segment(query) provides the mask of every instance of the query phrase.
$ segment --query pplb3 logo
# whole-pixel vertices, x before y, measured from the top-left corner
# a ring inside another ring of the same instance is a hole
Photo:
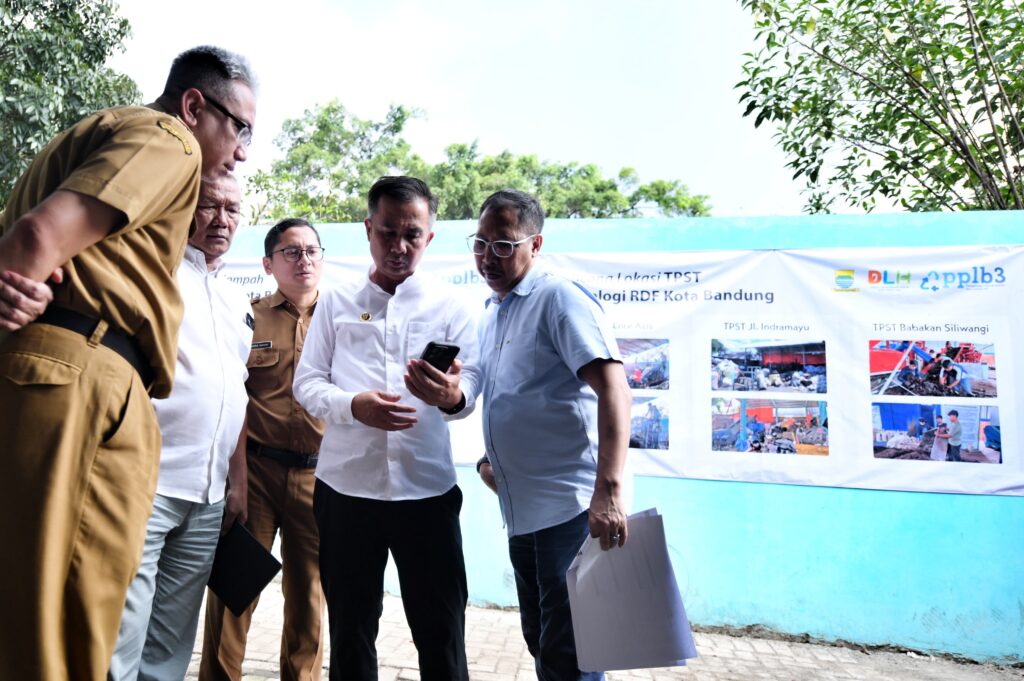
[[[1006,282],[1005,270],[1001,267],[995,267],[990,271],[984,266],[973,266],[969,270],[955,271],[930,271],[921,279],[920,288],[924,290],[929,290],[935,292],[949,288],[964,289],[978,288],[1001,285]]]

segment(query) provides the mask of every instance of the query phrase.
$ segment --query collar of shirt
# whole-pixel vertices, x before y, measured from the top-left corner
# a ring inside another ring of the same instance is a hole
[[[532,293],[541,274],[541,269],[535,262],[509,295],[529,296]],[[486,308],[492,303],[498,305],[502,302],[499,298],[497,292],[492,292],[490,296],[485,303]]]
[[[225,265],[223,259],[218,259],[213,269],[209,270],[205,255],[202,251],[190,244],[187,244],[183,258],[183,262],[188,264],[201,272],[217,277]]]
[[[269,306],[276,308],[284,308],[290,312],[294,312],[296,316],[307,318],[311,317],[314,310],[319,299],[319,290],[317,296],[305,311],[300,309],[278,289],[268,298]]]
[[[414,272],[408,276],[405,280],[397,285],[394,295],[388,292],[378,285],[372,280],[372,275],[376,270],[376,266],[371,266],[368,271],[366,281],[366,286],[371,288],[384,295],[397,297],[423,293],[428,278],[423,275],[418,275]]]

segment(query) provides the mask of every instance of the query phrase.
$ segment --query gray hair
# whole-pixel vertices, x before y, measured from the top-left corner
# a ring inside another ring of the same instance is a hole
[[[206,45],[193,48],[179,54],[172,64],[161,98],[174,97],[188,89],[195,88],[216,97],[224,99],[231,96],[231,83],[242,83],[255,93],[257,88],[256,78],[247,59],[240,55],[215,46]]]
[[[508,189],[495,192],[485,199],[480,209],[481,216],[489,209],[499,210],[507,208],[515,210],[517,214],[517,226],[527,234],[540,234],[543,228],[544,220],[544,211],[536,197],[521,191]]]

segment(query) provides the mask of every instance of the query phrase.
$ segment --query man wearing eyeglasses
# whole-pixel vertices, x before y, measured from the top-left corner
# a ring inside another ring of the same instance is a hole
[[[472,410],[479,383],[475,320],[448,285],[416,271],[432,237],[438,202],[424,182],[412,177],[383,177],[370,188],[365,226],[373,264],[368,274],[322,295],[295,378],[294,391],[301,405],[327,423],[316,472],[314,512],[320,535],[320,567],[330,622],[332,679],[375,681],[378,674],[375,644],[381,612],[384,574],[389,552],[393,555],[423,681],[469,681],[464,642],[465,608],[468,596],[459,516],[462,501],[451,453],[447,418],[462,418]],[[429,341],[459,345],[460,357],[446,373],[418,358]]]
[[[247,528],[269,551],[280,529],[284,612],[280,659],[281,681],[313,681],[320,680],[323,656],[322,617],[325,605],[318,564],[319,537],[313,513],[314,473],[325,425],[299,405],[292,391],[294,374],[317,301],[324,254],[316,229],[306,220],[291,217],[272,226],[265,238],[264,270],[278,282],[275,294],[254,300],[251,305],[255,323],[246,387],[250,399],[247,414],[247,445],[243,460],[232,459],[232,466],[240,465],[245,481],[232,479],[232,489],[247,488]],[[199,681],[240,681],[248,629],[257,603],[253,603],[241,616],[235,617],[214,594],[208,590],[202,658],[199,671]]]
[[[173,275],[185,251],[202,177],[224,176],[245,159],[255,113],[254,78],[244,58],[212,46],[185,51],[173,62],[162,97],[149,106],[116,108],[97,112],[59,134],[37,156],[15,186],[0,221],[0,279],[8,285],[17,276],[35,286],[60,270],[64,276],[38,299],[49,307],[34,323],[42,304],[8,321],[0,335],[0,437],[6,451],[4,473],[0,478],[0,514],[15,521],[0,524],[0,545],[18,559],[0,562],[0,612],[0,655],[7,677],[40,679],[103,679],[108,669],[128,586],[138,566],[157,477],[161,437],[149,397],[166,398],[171,391],[183,302]],[[33,298],[24,292],[13,302],[9,287],[0,289],[8,310]],[[229,118],[208,97],[233,113]]]
[[[176,680],[184,678],[194,645],[201,601],[208,580],[223,518],[245,517],[244,480],[232,479],[232,494],[224,499],[229,462],[244,445],[241,437],[248,399],[244,385],[247,377],[246,362],[252,337],[251,306],[243,289],[223,276],[223,256],[227,253],[239,223],[241,194],[237,181],[231,175],[203,180],[195,213],[195,227],[176,277],[186,308],[179,335],[174,385],[168,398],[153,401],[162,436],[157,491],[147,525],[141,566],[131,583],[108,676],[109,681],[133,681],[138,678]]]
[[[469,238],[478,270],[493,292],[480,328],[483,381],[483,424],[486,456],[477,463],[482,480],[497,494],[509,537],[509,552],[515,575],[523,633],[535,663],[538,678],[547,681],[594,680],[604,678],[600,673],[582,673],[578,668],[565,573],[589,531],[606,551],[627,541],[627,519],[622,497],[630,421],[631,396],[614,335],[597,301],[583,287],[535,266],[542,245],[543,211],[537,199],[519,191],[498,191],[483,202],[477,233]]]

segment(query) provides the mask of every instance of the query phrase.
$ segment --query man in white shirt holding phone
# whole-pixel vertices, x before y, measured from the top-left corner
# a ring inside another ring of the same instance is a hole
[[[446,284],[415,271],[431,240],[438,202],[424,182],[412,177],[382,177],[370,189],[365,223],[373,264],[367,276],[321,294],[294,381],[294,394],[307,412],[327,422],[316,472],[314,511],[320,534],[320,565],[330,624],[332,678],[377,679],[376,642],[388,551],[394,555],[406,614],[417,650],[422,681],[469,681],[464,645],[465,607],[468,598],[459,517],[463,497],[457,485],[446,420],[470,414],[480,388],[475,318]],[[419,358],[430,341],[459,346],[459,356],[445,374]]]

